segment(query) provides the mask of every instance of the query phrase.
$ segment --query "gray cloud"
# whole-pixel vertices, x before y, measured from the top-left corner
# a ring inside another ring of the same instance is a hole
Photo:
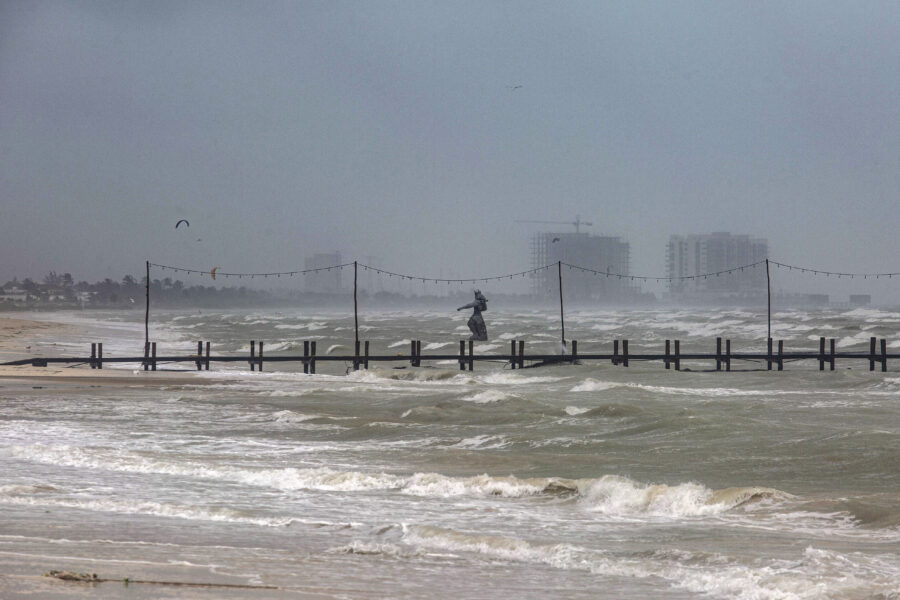
[[[898,270],[895,195],[900,186],[900,126],[896,106],[900,82],[900,8],[894,3],[530,3],[314,2],[294,3],[5,2],[0,10],[0,278],[40,275],[52,269],[87,279],[140,272],[145,259],[194,267],[217,264],[235,271],[297,268],[313,252],[340,250],[348,257],[380,256],[386,267],[423,273],[487,274],[529,267],[528,228],[514,219],[592,220],[598,232],[629,238],[635,273],[663,273],[664,246],[670,234],[726,230],[768,237],[774,258],[840,270]],[[190,237],[172,227],[182,216],[192,220]]]

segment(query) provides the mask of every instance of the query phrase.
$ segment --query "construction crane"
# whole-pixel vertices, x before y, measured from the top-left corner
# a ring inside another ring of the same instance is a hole
[[[587,226],[585,227],[593,226],[593,223],[584,221],[583,222],[577,214],[575,222],[542,221],[544,220],[516,220],[516,222],[523,223],[532,223],[551,224],[570,225],[574,225],[576,234],[580,233],[580,226]]]

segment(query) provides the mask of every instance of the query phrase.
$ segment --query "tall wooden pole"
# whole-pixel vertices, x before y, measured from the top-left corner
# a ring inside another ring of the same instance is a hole
[[[150,299],[150,265],[149,261],[146,261],[146,295],[145,318],[145,348],[149,341],[149,321]]]
[[[355,332],[355,340],[358,349],[359,335],[358,314],[357,291],[357,261],[354,261],[354,310]]]
[[[767,257],[766,262],[767,288],[768,308],[767,312],[768,316],[768,332],[767,339],[771,339],[772,336],[771,331],[771,294],[770,277],[769,264],[769,260]]]
[[[566,346],[565,330],[564,321],[563,298],[562,276],[561,273],[561,261],[558,261],[559,294],[560,304],[561,332],[563,351]]]

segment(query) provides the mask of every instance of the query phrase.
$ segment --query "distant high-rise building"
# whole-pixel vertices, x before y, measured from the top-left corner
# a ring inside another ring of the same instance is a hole
[[[341,280],[342,269],[336,268],[328,268],[342,264],[342,258],[340,252],[333,253],[319,253],[305,259],[305,270],[320,269],[319,271],[310,272],[304,275],[306,291],[320,293],[338,293],[342,291]]]
[[[553,233],[543,232],[534,234],[532,241],[532,267],[536,268],[560,262],[619,275],[630,275],[630,244],[618,237],[593,235],[586,233]],[[564,267],[564,293],[573,299],[618,299],[625,290],[630,288],[630,282],[619,277],[598,275]],[[534,273],[533,292],[540,295],[558,290],[558,274],[556,269],[547,269]]]
[[[767,240],[744,235],[733,235],[727,232],[716,232],[710,234],[672,235],[667,247],[666,258],[669,289],[674,294],[746,294],[765,290],[766,282],[765,268],[761,266],[741,270],[727,274],[689,279],[677,279],[683,277],[693,277],[737,268],[764,260],[768,257],[768,245]]]

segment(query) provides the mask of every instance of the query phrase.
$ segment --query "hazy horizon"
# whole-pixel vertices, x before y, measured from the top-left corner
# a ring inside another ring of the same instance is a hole
[[[632,275],[664,276],[668,236],[725,231],[768,239],[771,259],[815,269],[849,272],[899,272],[895,189],[900,189],[900,124],[895,103],[900,91],[900,5],[891,3],[573,2],[552,5],[534,2],[277,2],[261,4],[190,2],[10,2],[0,4],[0,280],[66,272],[87,281],[143,274],[145,260],[189,268],[252,272],[297,270],[314,253],[339,251],[347,261],[378,259],[384,269],[430,277],[481,277],[530,269],[529,237],[537,230],[573,232],[574,226],[517,223],[521,220],[591,221],[590,233],[624,237],[630,244]],[[816,279],[776,270],[772,280],[783,290],[900,298],[900,281]]]

